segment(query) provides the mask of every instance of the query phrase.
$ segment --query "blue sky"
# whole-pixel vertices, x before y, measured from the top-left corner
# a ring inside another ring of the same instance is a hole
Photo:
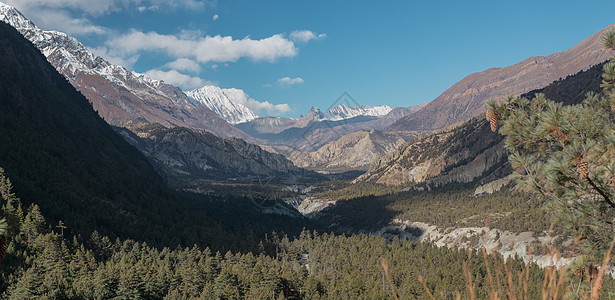
[[[187,90],[206,84],[242,89],[259,102],[254,108],[259,115],[297,116],[306,113],[312,105],[325,109],[346,90],[358,103],[372,105],[409,106],[431,101],[453,84],[471,73],[513,64],[531,56],[548,54],[568,49],[595,32],[615,22],[615,1],[307,1],[95,0],[0,0],[16,7],[43,29],[64,31],[77,38],[96,53],[127,68],[178,85]]]

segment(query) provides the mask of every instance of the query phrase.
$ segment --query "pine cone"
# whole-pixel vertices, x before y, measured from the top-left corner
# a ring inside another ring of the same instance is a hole
[[[586,160],[582,160],[577,166],[577,170],[581,179],[585,179],[588,178],[588,164]]]
[[[486,113],[486,118],[490,123],[491,129],[494,133],[496,131],[497,127],[497,117],[495,113],[492,110],[488,109]]]
[[[6,237],[4,236],[0,236],[0,260],[3,260],[6,254]]]

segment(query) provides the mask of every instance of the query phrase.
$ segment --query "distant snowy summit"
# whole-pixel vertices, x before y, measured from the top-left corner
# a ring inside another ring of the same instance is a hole
[[[205,86],[185,93],[195,105],[199,104],[204,105],[231,124],[238,124],[252,121],[260,117],[247,106],[247,104],[255,100],[250,98],[244,91],[240,89],[230,88],[226,89],[215,86]],[[323,113],[318,107],[312,107],[306,116],[308,121],[337,121],[349,119],[360,116],[369,116],[378,117],[385,116],[394,109],[386,105],[378,105],[372,106],[364,105],[353,107],[347,106],[344,104],[340,104]],[[269,121],[277,122],[279,118],[271,117]]]
[[[353,107],[340,104],[323,113],[318,107],[312,107],[308,113],[307,118],[314,121],[337,121],[349,119],[360,116],[367,116],[380,117],[386,115],[394,109],[386,105],[373,105],[375,106],[362,105]]]
[[[353,118],[359,116],[373,116],[378,117],[383,116],[389,113],[393,109],[386,105],[373,105],[375,106],[362,105],[354,107],[350,107],[343,104],[341,104],[332,108],[325,113],[325,118],[332,121],[335,121]]]
[[[195,104],[201,104],[206,106],[219,116],[221,117],[231,124],[236,124],[250,121],[258,118],[258,115],[244,105],[251,99],[243,90],[233,88],[225,89],[215,86],[205,86],[185,93]]]

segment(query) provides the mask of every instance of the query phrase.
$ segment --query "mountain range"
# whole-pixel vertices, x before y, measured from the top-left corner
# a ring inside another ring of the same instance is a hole
[[[391,108],[387,106],[368,106],[364,105],[351,107],[341,104],[325,112],[315,107],[311,108],[306,115],[298,118],[281,118],[271,117],[259,118],[249,122],[234,125],[254,137],[265,140],[277,145],[277,149],[285,148],[280,146],[290,146],[294,151],[307,152],[314,152],[326,144],[337,140],[345,135],[361,131],[379,130],[387,127],[402,117],[420,110],[423,105],[417,106]],[[290,152],[286,151],[285,155],[290,156]]]
[[[368,171],[356,179],[355,182],[369,182],[387,185],[398,185],[411,184],[426,185],[431,187],[454,183],[468,183],[477,182],[484,184],[504,177],[512,172],[503,143],[504,138],[498,133],[491,130],[489,122],[482,115],[467,121],[452,125],[438,132],[415,139],[399,147],[394,151],[373,161]],[[543,88],[531,91],[520,96],[531,99],[535,94],[542,93],[549,99],[568,105],[581,103],[588,92],[600,93],[604,62],[586,70],[554,82]]]
[[[19,210],[17,221],[32,220],[30,211],[37,210],[36,229],[67,241],[69,236],[82,245],[92,246],[89,237],[98,238],[105,236],[106,244],[131,238],[161,248],[182,245],[205,245],[216,251],[260,251],[269,244],[263,240],[264,235],[280,228],[294,235],[310,226],[293,207],[279,203],[269,204],[264,201],[258,203],[237,192],[235,186],[231,190],[232,195],[207,195],[170,189],[167,184],[172,183],[162,169],[165,164],[153,164],[154,160],[164,154],[164,148],[147,157],[118,133],[127,129],[114,129],[93,109],[92,105],[47,59],[36,47],[16,30],[4,22],[0,22],[0,164],[2,181],[2,222],[6,216],[7,195],[20,198],[11,204]],[[271,154],[236,138],[224,140],[206,131],[178,127],[166,128],[161,125],[147,124],[161,133],[150,131],[145,139],[152,140],[152,136],[161,136],[160,142],[170,144],[178,140],[185,142],[191,134],[202,148],[195,147],[184,153],[174,144],[171,159],[186,157],[210,145],[223,158],[237,160],[221,171],[244,168],[257,175],[262,171],[276,173],[256,161],[258,155],[273,166],[277,163],[280,170],[296,168],[281,156]],[[6,268],[14,268],[26,258],[12,251],[28,251],[11,243],[2,263],[2,289],[8,282]],[[55,247],[54,240],[45,239],[42,248]],[[205,161],[196,156],[182,160],[188,163]],[[17,234],[21,236],[19,224],[14,224],[12,218],[9,226],[17,226]],[[165,130],[178,133],[179,139]],[[63,228],[55,233],[56,225]],[[27,243],[36,244],[31,238]],[[281,211],[288,215],[275,214]],[[61,298],[58,293],[52,298]],[[5,184],[8,177],[11,183]]]
[[[291,147],[269,144],[259,147],[236,137],[221,138],[210,131],[221,128],[233,133],[228,122],[174,87],[116,67],[107,72],[81,65],[86,60],[68,61],[80,53],[89,59],[91,53],[75,51],[43,46],[49,41],[39,40],[38,48],[9,25],[0,21],[0,165],[14,184],[12,189],[1,170],[0,294],[9,298],[30,299],[39,297],[87,299],[100,298],[170,299],[185,298],[370,298],[425,298],[434,294],[473,298],[472,282],[475,278],[479,298],[486,298],[486,283],[493,278],[483,270],[494,267],[499,286],[504,273],[526,274],[525,299],[539,298],[545,270],[527,262],[542,260],[541,266],[554,265],[552,245],[573,245],[571,236],[550,230],[541,203],[523,193],[514,195],[507,189],[491,196],[472,197],[475,186],[493,183],[511,173],[500,137],[482,116],[458,122],[426,135],[427,130],[355,130],[369,125],[385,129],[400,118],[417,114],[410,108],[387,109],[386,115],[354,115],[341,107],[337,113],[345,119],[322,119],[318,109],[311,110],[302,127],[273,128],[293,123],[285,118],[261,125],[272,134],[306,134]],[[597,65],[525,94],[528,98],[539,92],[566,104],[579,103],[586,93],[599,91],[603,65]],[[298,167],[300,161],[307,167],[336,173],[348,168],[360,170],[372,160],[369,171],[354,181],[273,184],[260,178],[317,175]],[[220,128],[198,129],[171,122],[200,111],[218,119]],[[303,204],[318,200],[332,206],[312,219],[304,217],[286,202],[288,197]],[[79,85],[95,94],[102,87],[118,89],[127,97],[97,104],[74,87]],[[114,127],[95,110],[96,105],[111,105],[143,103],[143,111],[119,109]],[[309,153],[299,153],[295,148],[318,144],[340,133],[349,133]],[[62,40],[68,46],[72,39],[52,32],[40,32],[30,37]],[[463,249],[486,249],[484,257],[468,257]],[[264,150],[285,151],[297,161],[295,165],[284,157]],[[605,277],[602,294],[613,290],[613,281]],[[577,279],[564,270],[559,280]],[[471,278],[467,294],[462,272]],[[97,58],[89,62],[109,66]],[[288,215],[262,214],[283,211]],[[258,185],[245,182],[256,177]],[[416,269],[423,273],[417,283]],[[431,187],[453,184],[438,190]]]
[[[382,145],[394,145],[400,136],[394,133],[404,132],[403,137],[413,137],[422,136],[442,130],[447,131],[447,127],[469,120],[485,111],[484,103],[490,99],[501,99],[510,95],[517,95],[541,88],[559,79],[569,76],[603,62],[609,58],[609,54],[602,46],[601,40],[602,36],[607,30],[615,28],[614,24],[585,39],[570,49],[543,57],[539,56],[529,58],[516,64],[506,67],[489,69],[482,72],[471,74],[452,86],[431,102],[426,103],[416,112],[403,115],[382,127],[373,127],[392,134],[385,140],[380,139]],[[300,155],[294,154],[289,156],[296,164],[304,166],[316,166],[318,170],[333,165],[337,169],[343,168],[368,170],[368,163],[360,166],[353,162],[349,163],[346,155],[341,153],[352,153],[357,157],[382,157],[385,153],[374,149],[386,149],[386,147],[357,147],[347,141],[357,137],[357,135],[341,137],[322,146],[322,151],[317,149],[308,155]],[[398,178],[399,182],[408,181],[407,173],[404,178]],[[343,144],[348,145],[346,151],[338,148]],[[387,179],[379,181],[393,182]],[[335,152],[328,149],[337,149]]]
[[[207,86],[185,93],[176,87],[112,64],[93,54],[75,39],[57,31],[44,31],[38,28],[12,7],[0,3],[0,19],[9,23],[35,44],[60,73],[88,99],[94,108],[109,124],[121,127],[142,122],[157,123],[167,128],[180,127],[209,131],[219,137],[237,137],[275,154],[283,154],[297,166],[324,172],[367,171],[372,160],[380,160],[384,155],[415,138],[444,129],[461,121],[468,120],[484,111],[484,102],[488,99],[527,92],[590,67],[607,59],[608,55],[600,46],[600,38],[606,29],[600,31],[568,50],[543,57],[532,57],[514,65],[502,68],[494,68],[467,76],[430,102],[419,106],[392,108],[386,105],[368,106],[351,106],[341,103],[324,112],[314,106],[305,116],[297,118],[259,117],[245,105],[252,99],[242,90]]]
[[[418,107],[393,109],[385,105],[368,106],[364,105],[351,107],[343,104],[337,105],[325,113],[314,107],[305,116],[294,119],[271,117],[260,118],[244,104],[252,99],[241,89],[224,89],[213,86],[207,86],[184,93],[179,88],[112,64],[91,52],[77,40],[61,32],[41,30],[14,8],[0,2],[0,20],[7,22],[35,44],[60,73],[64,75],[92,104],[95,110],[111,125],[122,126],[131,122],[143,122],[158,123],[166,127],[180,126],[190,128],[207,130],[221,137],[238,137],[251,143],[262,145],[267,145],[273,142],[286,145],[301,144],[300,138],[307,137],[307,140],[318,140],[319,143],[308,148],[304,142],[296,148],[313,150],[346,134],[362,130],[381,129],[408,113],[416,111]],[[346,124],[342,130],[332,131],[328,129]],[[298,136],[296,128],[305,128]],[[365,124],[348,126],[352,124],[365,122]]]

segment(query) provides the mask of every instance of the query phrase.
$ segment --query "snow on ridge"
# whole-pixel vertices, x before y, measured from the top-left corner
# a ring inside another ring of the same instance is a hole
[[[46,31],[37,27],[15,8],[0,2],[0,20],[4,21],[16,29],[39,49],[59,72],[63,74],[70,81],[79,73],[98,75],[115,84],[125,88],[134,94],[172,102],[176,105],[186,108],[195,107],[183,93],[177,93],[180,89],[161,81],[150,78],[145,75],[130,71],[124,67],[112,64],[101,57],[94,54],[75,38],[58,31]],[[160,96],[166,99],[158,98]]]
[[[4,3],[0,2],[0,21],[3,21],[16,28],[17,29],[22,29],[22,28],[26,29],[37,28],[31,21],[26,18],[15,8]]]

